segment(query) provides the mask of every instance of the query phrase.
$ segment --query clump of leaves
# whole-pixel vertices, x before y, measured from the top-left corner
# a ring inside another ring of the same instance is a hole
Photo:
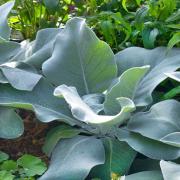
[[[114,55],[109,45],[98,39],[94,32],[87,26],[84,19],[78,18],[74,18],[66,23],[65,29],[47,29],[39,31],[35,40],[25,46],[15,43],[15,48],[8,45],[12,43],[7,40],[2,42],[1,45],[7,51],[1,51],[0,54],[4,61],[1,65],[0,71],[2,74],[0,86],[0,107],[2,112],[0,115],[0,138],[15,138],[22,134],[23,130],[23,124],[21,118],[15,119],[15,108],[28,109],[34,111],[39,120],[46,123],[56,120],[60,122],[60,126],[55,127],[49,132],[43,149],[45,153],[51,157],[51,161],[48,169],[40,180],[78,179],[78,180],[98,178],[105,180],[109,180],[116,177],[124,178],[129,180],[141,177],[144,180],[151,179],[155,180],[172,178],[177,178],[179,168],[178,159],[180,156],[180,129],[179,125],[180,109],[180,104],[178,101],[171,99],[163,101],[159,99],[154,99],[152,95],[157,92],[155,88],[169,76],[177,76],[176,72],[180,67],[180,52],[178,48],[174,48],[169,51],[164,47],[159,47],[152,50],[136,47],[128,48]]]
[[[42,175],[46,170],[46,165],[42,160],[37,157],[27,154],[24,155],[20,157],[17,161],[11,160],[9,160],[9,158],[8,154],[4,153],[5,152],[0,151],[0,180],[35,180],[35,177]]]

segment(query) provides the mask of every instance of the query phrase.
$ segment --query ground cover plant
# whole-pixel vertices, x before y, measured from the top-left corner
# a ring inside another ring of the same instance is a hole
[[[49,28],[41,30],[37,33],[35,40],[31,42],[27,41],[20,43],[10,41],[10,30],[7,23],[7,16],[13,6],[14,2],[8,2],[0,7],[5,13],[1,14],[0,31],[0,126],[0,138],[11,139],[21,136],[24,130],[23,121],[16,111],[22,109],[34,111],[38,120],[44,123],[55,121],[60,122],[57,126],[52,128],[47,135],[43,150],[51,159],[48,169],[39,179],[43,180],[98,179],[107,180],[120,178],[125,180],[144,179],[164,180],[180,178],[179,170],[180,146],[180,126],[179,122],[180,112],[180,102],[174,99],[162,100],[156,87],[169,77],[179,82],[180,54],[179,48],[172,48],[160,47],[150,50],[138,47],[131,47],[114,54],[108,44],[100,40],[96,35],[87,25],[83,18],[73,18],[68,21],[64,29],[56,28]]]
[[[5,153],[0,151],[0,179],[5,180],[11,180],[15,179],[20,180],[34,180],[35,178],[35,176],[42,175],[46,169],[46,165],[38,158],[31,155],[26,154],[21,157],[16,161],[12,160],[9,160],[9,155]]]

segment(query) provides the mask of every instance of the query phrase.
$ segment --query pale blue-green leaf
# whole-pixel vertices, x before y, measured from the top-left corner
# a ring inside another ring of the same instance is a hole
[[[69,126],[65,125],[62,125],[58,126],[54,128],[49,131],[46,137],[45,142],[43,146],[43,152],[44,152],[49,156],[50,156],[53,150],[60,139],[71,138],[79,134],[82,131],[79,129],[73,128]]]
[[[91,173],[90,174],[91,176],[89,177],[99,178],[105,180],[110,180],[111,178],[111,173],[114,173],[119,175],[123,175],[127,173],[136,155],[136,151],[133,150],[127,143],[118,141],[117,139],[107,138],[103,138],[105,139],[102,139],[105,149],[106,159],[105,164],[94,167]]]
[[[39,178],[39,180],[51,180],[49,179],[58,180],[62,179],[65,180],[84,180],[94,166],[96,166],[105,162],[105,154],[103,145],[100,139],[96,139],[95,137],[81,136],[77,136],[75,137],[70,139],[60,140],[53,152],[49,168],[42,177]]]
[[[172,48],[167,54],[167,48],[163,47],[158,47],[154,49],[151,50],[139,47],[129,47],[131,48],[126,48],[126,49],[119,52],[115,55],[115,59],[117,64],[118,70],[118,76],[119,76],[125,71],[128,69],[135,67],[145,66],[146,65],[150,65],[150,69],[152,69],[163,61],[164,61],[164,59],[178,55],[180,55],[180,52],[178,48]]]
[[[27,71],[22,69],[14,68],[13,68],[9,66],[3,65],[4,66],[0,66],[0,68],[3,73],[3,74],[10,84],[15,88],[19,90],[21,90],[32,91],[36,84],[38,83],[42,76],[38,74]]]
[[[13,7],[14,5],[14,1],[10,1],[0,6],[0,13],[1,11],[0,16],[0,37],[5,40],[9,40],[10,36],[10,29],[8,25],[7,19],[8,15]]]
[[[7,63],[7,62],[12,60],[10,59],[14,56],[20,51],[21,47],[19,43],[13,42],[9,41],[11,42],[4,42],[0,43],[0,64]]]
[[[17,138],[18,137],[22,135],[24,130],[23,122],[19,115],[17,115],[14,111],[14,109],[7,108],[3,107],[0,107],[0,138],[9,139]]]
[[[166,100],[153,105],[150,111],[144,112],[140,112],[136,114],[132,117],[128,123],[128,126],[127,126],[129,130],[140,134],[149,138],[164,142],[175,146],[180,147],[180,125],[179,121],[180,113],[180,102],[179,102],[175,100]]]
[[[160,83],[168,77],[164,74],[173,72],[180,67],[180,53],[179,49],[173,48],[167,55],[167,49],[162,47],[151,50],[147,50],[142,48],[134,47],[132,47],[120,52],[116,55],[116,59],[118,67],[119,73],[120,74],[126,70],[130,68],[135,66],[150,65],[150,70],[145,77],[141,80],[136,89],[136,92],[134,97],[134,101],[137,107],[138,106],[144,106],[151,103],[152,101],[152,97],[151,95],[153,91],[159,83]]]
[[[124,97],[118,98],[118,101],[122,107],[120,113],[114,116],[99,115],[95,114],[91,108],[83,101],[74,87],[69,87],[65,85],[61,85],[56,88],[54,92],[54,95],[59,97],[63,97],[70,106],[72,114],[75,118],[86,123],[88,123],[96,125],[109,125],[109,127],[113,125],[120,124],[121,124],[130,116],[130,112],[134,111],[135,109],[134,103],[129,99]]]
[[[74,122],[76,122],[72,117],[70,112],[64,100],[62,99],[57,98],[53,96],[54,87],[50,84],[46,80],[42,78],[32,91],[20,91],[13,88],[10,85],[6,84],[0,84],[0,105],[19,108],[34,110],[39,120],[45,122],[50,122],[56,120],[64,121],[73,125],[77,124]]]
[[[179,82],[180,82],[180,72],[178,71],[170,73],[165,73],[167,76]]]
[[[140,172],[126,176],[125,176],[124,180],[163,180],[163,179],[162,175],[160,171],[142,171],[144,172]]]
[[[143,136],[138,133],[130,132],[129,130],[123,129],[118,129],[116,135],[119,140],[127,142],[130,146],[138,152],[139,152],[152,159],[156,159],[159,160],[163,159],[168,160],[177,159],[179,156],[180,158],[180,148],[166,144],[160,141],[154,140]]]
[[[57,85],[66,84],[70,86],[75,86],[80,94],[81,95],[102,92],[107,89],[111,82],[113,78],[115,78],[117,73],[117,69],[113,53],[109,46],[104,42],[99,40],[92,30],[87,26],[84,19],[78,18],[73,18],[67,22],[66,26],[57,37],[55,43],[53,52],[52,57],[43,64],[42,69],[44,74],[53,84]]]
[[[103,104],[104,100],[104,94],[87,94],[89,95],[84,95],[82,98],[85,103],[97,114],[101,112],[104,108]]]
[[[120,106],[117,100],[115,100],[119,97],[126,97],[132,99],[134,98],[134,94],[136,89],[139,82],[142,78],[147,72],[149,68],[149,66],[144,66],[142,67],[137,67],[131,68],[125,71],[118,79],[117,83],[106,93],[104,105],[104,109],[107,114],[116,114],[119,112],[120,108]]]
[[[162,160],[161,159],[160,164],[161,169],[164,179],[165,180],[179,180],[180,176],[180,165],[172,162],[169,162]]]

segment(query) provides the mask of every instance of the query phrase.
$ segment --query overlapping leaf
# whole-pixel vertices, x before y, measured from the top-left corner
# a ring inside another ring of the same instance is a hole
[[[48,180],[50,179],[57,180],[61,179],[66,180],[72,180],[76,179],[80,180],[84,180],[92,168],[97,165],[102,164],[103,164],[105,160],[105,156],[103,144],[102,144],[101,140],[97,139],[93,137],[82,136],[78,136],[73,138],[59,141],[59,142],[53,152],[49,168],[45,174],[38,180]]]
[[[134,95],[134,101],[137,107],[138,106],[144,106],[149,104],[152,103],[152,97],[151,95],[153,91],[159,83],[160,83],[168,77],[164,74],[166,73],[170,73],[174,71],[180,67],[180,51],[177,49],[172,49],[167,55],[167,49],[165,48],[157,48],[152,50],[148,50],[141,48],[135,47],[131,47],[133,48],[127,48],[127,49],[116,54],[116,61],[118,66],[118,70],[119,74],[121,74],[126,70],[133,67],[148,65],[151,67],[149,73],[141,80],[136,89],[136,91]]]
[[[86,95],[84,94],[103,92],[111,83],[112,79],[116,77],[116,64],[114,60],[114,55],[109,46],[104,42],[99,40],[94,33],[85,23],[84,19],[77,18],[73,18],[67,23],[65,28],[58,36],[55,42],[53,53],[51,58],[43,64],[42,69],[44,74],[53,84],[57,85],[66,84],[70,86],[75,86],[80,94],[81,95]]]

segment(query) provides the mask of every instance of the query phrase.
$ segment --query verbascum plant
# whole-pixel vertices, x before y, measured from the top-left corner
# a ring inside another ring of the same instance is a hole
[[[87,26],[84,19],[78,18],[74,18],[66,23],[65,29],[45,29],[38,32],[36,39],[32,43],[24,42],[20,44],[16,43],[15,47],[9,48],[10,41],[4,39],[0,44],[6,51],[0,51],[0,59],[4,59],[0,69],[1,74],[0,81],[0,138],[15,138],[23,133],[23,124],[21,119],[14,111],[17,107],[34,111],[39,121],[46,123],[54,121],[59,121],[60,125],[54,128],[48,133],[45,144],[43,148],[44,152],[52,158],[48,169],[39,180],[57,180],[61,179],[66,180],[78,180],[98,178],[104,180],[109,180],[115,176],[115,177],[127,180],[141,179],[146,180],[176,179],[179,175],[179,171],[180,165],[173,162],[166,162],[166,160],[177,161],[180,156],[180,103],[174,99],[162,101],[154,100],[153,95],[156,91],[156,87],[169,76],[174,77],[174,72],[180,68],[180,49],[174,48],[169,51],[164,47],[159,47],[152,50],[147,50],[143,48],[135,47],[128,48],[114,55],[108,44],[98,39],[94,32]],[[138,166],[139,162],[143,168]],[[175,78],[179,81],[179,76]],[[143,159],[138,158],[143,155]]]

